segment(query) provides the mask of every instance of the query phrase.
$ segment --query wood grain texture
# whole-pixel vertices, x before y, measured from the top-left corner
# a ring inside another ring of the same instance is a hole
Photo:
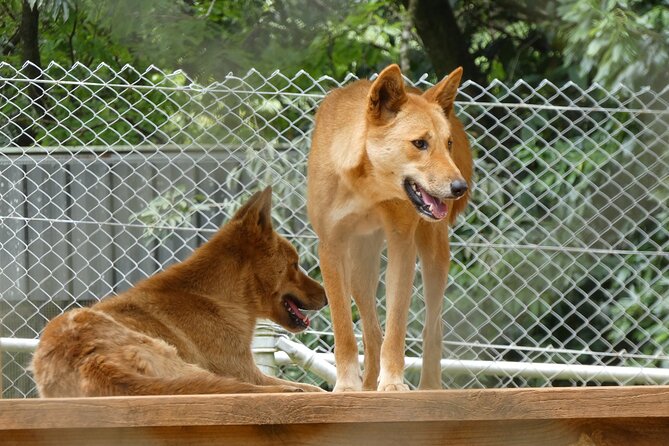
[[[226,395],[113,398],[0,400],[0,445],[34,445],[181,444],[326,445],[349,445],[355,443],[367,445],[417,444],[432,445],[521,445],[563,446],[669,445],[669,386],[640,386],[634,387],[463,390],[390,393]]]
[[[438,446],[500,446],[504,445],[529,446],[661,446],[669,443],[667,420],[651,419],[616,419],[596,420],[586,421],[558,420],[465,421],[340,424],[213,426],[113,428],[4,431],[0,439],[2,446],[60,445],[64,446],[77,445],[96,446],[129,444],[146,446],[161,445],[209,445],[274,446],[283,444],[325,446],[347,446],[358,444],[366,446],[413,445]]]

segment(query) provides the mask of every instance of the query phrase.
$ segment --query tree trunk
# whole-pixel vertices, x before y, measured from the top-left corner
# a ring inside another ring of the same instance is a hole
[[[23,62],[31,62],[32,65],[28,65],[21,71],[30,79],[38,79],[41,75],[41,64],[39,46],[39,11],[37,7],[31,8],[27,0],[23,0],[22,5],[21,21],[19,33],[21,42],[21,53]],[[23,132],[15,138],[15,143],[20,146],[29,146],[35,144],[35,133],[32,127],[34,123],[45,115],[44,98],[44,91],[40,83],[30,82],[27,87],[28,96],[30,97],[32,106],[37,113],[34,119],[25,111],[18,116],[17,123]]]
[[[442,78],[460,65],[464,70],[463,77],[483,84],[485,80],[480,70],[476,66],[473,58],[469,52],[469,41],[462,34],[458,26],[455,16],[448,0],[408,0],[408,9],[419,37],[437,75]]]
[[[37,7],[31,8],[28,0],[23,0],[21,22],[21,29],[22,55],[23,61],[30,61],[39,68],[41,65],[39,47],[39,36],[38,32],[39,22],[39,11]],[[39,71],[31,67],[32,74],[39,75]]]
[[[412,18],[409,11],[405,11],[403,10],[401,14],[402,20],[402,29],[400,41],[400,67],[403,72],[410,72],[409,42],[412,37],[412,29],[413,25]]]

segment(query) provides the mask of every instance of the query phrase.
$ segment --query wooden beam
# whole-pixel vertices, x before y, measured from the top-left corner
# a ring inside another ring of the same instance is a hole
[[[216,443],[253,445],[288,444],[341,445],[358,444],[367,445],[414,444],[437,445],[537,445],[545,446],[660,445],[669,440],[669,386],[459,390],[394,393],[294,394],[84,398],[80,399],[17,399],[0,401],[0,443],[30,445],[65,444],[84,444],[88,445],[129,443],[154,444],[209,444]]]

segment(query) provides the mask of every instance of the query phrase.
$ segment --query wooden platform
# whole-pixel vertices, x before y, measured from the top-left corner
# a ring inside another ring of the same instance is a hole
[[[0,445],[113,445],[130,444],[153,445],[330,445],[468,445],[610,446],[617,445],[669,445],[669,386],[532,389],[418,391],[402,393],[296,394],[89,398],[85,399],[50,399],[0,400]]]

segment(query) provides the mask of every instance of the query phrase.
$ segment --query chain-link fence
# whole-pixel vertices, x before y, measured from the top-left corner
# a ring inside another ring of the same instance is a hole
[[[466,124],[476,161],[474,200],[452,233],[453,260],[444,316],[446,325],[444,356],[460,366],[447,368],[442,376],[447,387],[538,386],[637,382],[637,373],[616,375],[597,372],[627,366],[660,369],[669,365],[669,89],[632,91],[622,87],[608,91],[596,86],[515,83],[512,87],[497,82],[484,87],[466,81],[458,98],[457,113]],[[319,279],[315,236],[307,222],[305,207],[305,167],[314,112],[326,92],[351,80],[315,79],[303,72],[290,76],[252,72],[207,85],[198,85],[182,73],[166,73],[152,67],[147,70],[48,66],[35,81],[5,63],[0,65],[0,337],[36,338],[48,320],[63,311],[129,288],[135,281],[187,256],[193,248],[205,241],[251,192],[271,183],[274,187],[276,224],[300,250],[304,268]],[[34,396],[34,384],[26,370],[30,353],[3,352],[4,397]],[[312,328],[297,338],[315,351],[332,352],[333,338],[327,307],[313,318]],[[417,275],[407,343],[407,357],[421,354],[422,286]],[[293,366],[282,370],[292,378],[315,382],[319,379]],[[415,385],[419,373],[409,368],[407,378]],[[378,308],[383,313],[383,277]],[[594,373],[573,372],[585,364]],[[415,83],[423,88],[429,83],[423,78]]]

